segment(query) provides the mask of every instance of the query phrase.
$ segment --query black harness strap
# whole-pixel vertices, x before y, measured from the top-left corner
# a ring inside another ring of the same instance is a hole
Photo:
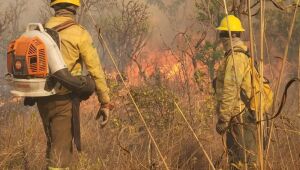
[[[286,84],[284,92],[282,96],[280,104],[278,110],[275,115],[274,115],[270,118],[264,120],[260,120],[263,121],[267,121],[277,118],[281,113],[283,108],[286,103],[286,102],[288,91],[292,84],[296,82],[300,81],[300,79],[298,78],[293,78]],[[260,121],[257,122],[258,124]]]

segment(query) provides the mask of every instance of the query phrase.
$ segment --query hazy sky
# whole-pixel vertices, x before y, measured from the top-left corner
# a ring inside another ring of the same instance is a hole
[[[40,10],[39,8],[41,4],[41,0],[28,0],[29,2],[27,3],[31,5],[29,6],[28,4],[25,11],[24,17],[23,19],[24,23],[34,22],[38,22],[39,20],[38,13],[39,15],[39,10]],[[0,0],[1,1],[3,0]]]
[[[40,9],[39,8],[41,4],[41,0],[27,0],[27,3],[25,11],[23,17],[22,15],[21,23],[22,25],[25,24],[32,22],[38,22],[39,20],[38,14]],[[1,10],[11,3],[13,3],[17,0],[0,0],[0,10]],[[30,7],[29,5],[30,3]]]
[[[152,28],[154,32],[159,32],[164,35],[170,34],[171,30],[168,20],[164,15],[162,11],[161,11],[157,9],[159,8],[151,6],[153,7],[150,7],[150,16]],[[30,22],[37,22],[39,21],[39,17],[38,17],[41,4],[41,1],[43,0],[28,0],[30,5],[26,7],[26,11],[23,18],[22,19],[22,24],[26,24],[25,25]],[[192,13],[194,8],[193,8],[192,4],[194,3],[188,3],[189,8],[192,8],[188,10],[185,10],[189,12]],[[0,0],[1,4],[3,1],[5,5],[6,4],[9,2],[13,2],[12,1],[4,0]],[[184,20],[186,19],[182,18],[178,18],[183,20],[181,24],[184,25],[185,25]],[[181,26],[179,25],[178,25],[179,27]]]
[[[184,5],[177,11],[176,18],[178,24],[172,25],[172,27],[170,23],[164,12],[160,10],[157,6],[149,6],[151,26],[151,30],[152,34],[148,45],[152,44],[156,47],[158,42],[162,42],[162,38],[167,42],[173,38],[176,32],[184,31],[189,24],[190,26],[190,21],[188,21],[189,16],[195,14],[193,1],[186,0],[186,5]],[[20,26],[25,26],[29,23],[34,22],[39,22],[40,20],[39,16],[42,3],[43,0],[27,0],[27,5],[26,5],[24,14],[21,17],[21,21]],[[17,0],[0,0],[0,10],[6,6],[10,3],[13,3]],[[164,1],[168,3],[168,0]],[[145,0],[140,0],[143,1]]]

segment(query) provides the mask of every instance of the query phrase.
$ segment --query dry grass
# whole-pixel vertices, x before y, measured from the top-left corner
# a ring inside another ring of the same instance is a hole
[[[81,104],[81,119],[83,152],[79,153],[75,152],[73,162],[73,169],[89,169],[93,170],[104,169],[120,169],[124,170],[145,169],[164,169],[163,164],[158,155],[143,125],[139,119],[122,86],[118,85],[113,87],[114,96],[113,100],[117,107],[113,112],[110,123],[103,129],[100,128],[98,122],[95,121],[95,114],[98,109],[96,96]],[[210,169],[208,162],[199,147],[188,128],[172,103],[172,98],[176,99],[184,111],[187,111],[189,105],[184,94],[179,91],[175,94],[170,92],[176,90],[169,88],[165,88],[158,91],[159,86],[155,85],[133,87],[132,91],[159,146],[171,169]],[[27,109],[23,107],[21,101],[5,106],[6,112],[2,110],[0,122],[0,169],[42,169],[45,165],[45,151],[46,143],[44,134],[39,115],[35,109]],[[214,163],[220,162],[216,167],[226,169],[225,159],[220,159],[223,149],[220,136],[215,133],[214,128],[215,122],[213,112],[214,109],[212,99],[209,95],[195,90],[192,94],[193,103],[192,114],[185,113],[197,135],[203,143],[206,150],[209,154]],[[273,169],[297,169],[300,167],[299,162],[299,155],[300,151],[298,147],[300,137],[299,124],[299,119],[295,119],[289,122],[286,120],[276,122],[276,137],[272,140],[269,165]],[[290,148],[288,146],[287,139],[289,139]],[[290,115],[285,116],[290,120]],[[293,161],[292,163],[291,155],[293,156]]]

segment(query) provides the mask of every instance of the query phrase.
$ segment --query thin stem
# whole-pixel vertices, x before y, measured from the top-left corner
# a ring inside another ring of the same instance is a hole
[[[151,132],[149,127],[145,120],[143,115],[140,110],[132,94],[131,93],[130,89],[126,83],[119,69],[115,59],[112,54],[104,38],[100,32],[99,31],[98,36],[99,41],[103,43],[103,46],[108,53],[108,55],[110,58],[117,72],[120,77],[123,84],[124,84],[125,88],[128,92],[130,98],[135,107],[135,108],[149,135],[149,136],[153,143],[165,167],[165,169],[169,170],[170,169],[164,157],[161,152],[155,139]],[[88,14],[90,18],[96,29],[98,28],[95,20],[90,11],[91,10],[88,10]],[[87,1],[83,0],[84,5],[86,6],[86,2]]]
[[[226,15],[226,17],[228,29],[230,41],[231,52],[233,63],[234,70],[234,74],[236,82],[237,93],[236,95],[239,102],[239,110],[241,113],[242,109],[242,108],[240,100],[240,96],[239,92],[240,90],[237,79],[237,73],[235,65],[234,54],[233,41],[231,29],[230,24],[228,19],[229,13],[228,15],[228,10],[226,0],[223,0],[225,13]],[[244,158],[245,164],[246,166],[245,168],[248,169],[247,166],[247,161],[246,162],[245,159],[246,161],[247,159],[247,156],[246,151],[244,148],[244,153],[245,157]],[[242,138],[245,139],[243,138],[244,134],[244,130],[242,130]],[[245,146],[244,143],[245,144],[243,141],[243,147]]]
[[[294,15],[292,19],[291,25],[289,30],[288,39],[284,53],[284,56],[281,65],[281,69],[278,82],[277,83],[275,94],[274,96],[275,96],[273,103],[273,105],[272,112],[275,113],[276,102],[278,97],[281,84],[283,78],[283,74],[285,69],[285,64],[287,60],[288,50],[289,52],[289,47],[293,31],[296,19],[298,7],[300,0],[297,0],[296,6],[295,8]],[[268,144],[266,150],[266,156],[267,156],[269,151],[269,147],[271,140],[272,137],[270,135],[268,142]],[[271,126],[270,133],[272,133],[274,125],[274,120],[271,120]]]
[[[263,82],[264,58],[264,38],[265,24],[264,20],[265,14],[265,0],[261,0],[260,5],[260,45],[261,45],[259,62],[260,70],[259,68],[260,82],[260,87],[259,94],[260,92],[259,103],[259,111],[257,110],[256,118],[259,122],[257,125],[257,138],[258,144],[257,148],[258,158],[258,166],[260,170],[263,170],[264,166],[264,161],[263,144],[262,139],[263,141],[263,123],[261,120],[263,119],[264,109],[262,104],[263,96]]]
[[[300,83],[299,81],[298,88],[298,116],[300,116]],[[299,52],[298,57],[298,78],[300,78],[300,44],[299,47],[298,54]]]
[[[177,102],[174,99],[174,103],[178,110],[181,115],[185,121],[189,128],[193,134],[193,135],[197,141],[200,147],[208,161],[213,170],[215,170],[215,168],[211,159],[210,158],[203,145],[200,141],[193,129],[189,122],[188,121],[182,110],[180,108]]]

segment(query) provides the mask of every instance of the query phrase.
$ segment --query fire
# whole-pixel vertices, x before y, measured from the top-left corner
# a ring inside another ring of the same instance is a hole
[[[153,76],[158,73],[163,78],[170,81],[175,80],[184,80],[186,75],[191,81],[194,74],[195,70],[192,63],[192,59],[188,57],[180,58],[180,56],[177,56],[169,51],[153,51],[147,50],[144,57],[139,59],[142,70],[147,78]],[[142,81],[141,75],[139,74],[140,70],[136,63],[132,62],[127,68],[126,71],[129,84],[134,85],[139,85]],[[202,64],[198,63],[196,69],[199,69],[205,73],[207,73],[206,67]]]

